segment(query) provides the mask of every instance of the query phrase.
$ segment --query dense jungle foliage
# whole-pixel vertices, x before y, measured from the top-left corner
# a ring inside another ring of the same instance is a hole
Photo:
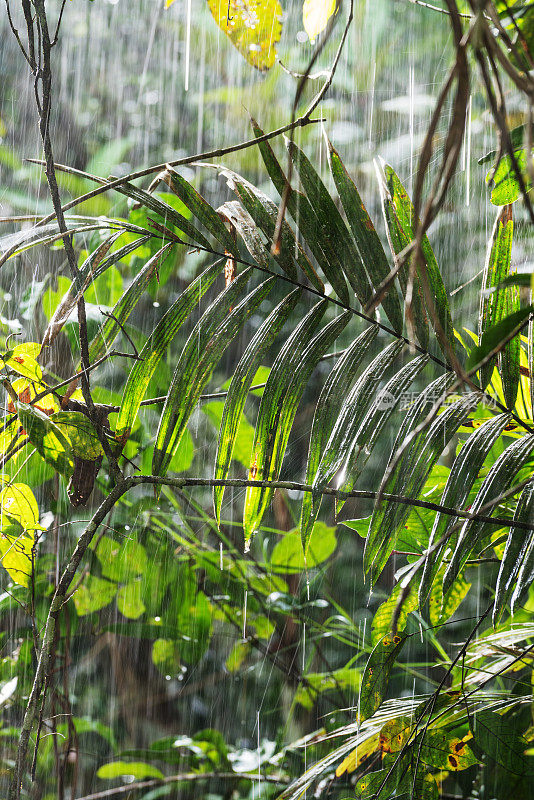
[[[0,373],[5,397],[0,438],[0,797],[9,800],[202,798],[206,800],[412,799],[530,800],[534,791],[534,272],[532,257],[534,3],[529,0],[177,0],[7,0],[0,21]]]

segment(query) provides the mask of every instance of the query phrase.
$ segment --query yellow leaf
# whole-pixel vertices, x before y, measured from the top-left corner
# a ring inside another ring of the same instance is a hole
[[[280,39],[282,27],[282,8],[278,0],[207,0],[212,14],[219,27],[226,33],[234,45],[249,63],[261,71],[266,71],[274,65],[276,54],[276,45]]]
[[[377,733],[362,743],[345,758],[338,766],[336,770],[336,777],[340,777],[345,773],[353,773],[363,762],[367,758],[379,749],[379,734]]]
[[[305,0],[303,6],[303,20],[304,28],[311,42],[325,29],[331,16],[334,14],[337,4],[336,0]]]

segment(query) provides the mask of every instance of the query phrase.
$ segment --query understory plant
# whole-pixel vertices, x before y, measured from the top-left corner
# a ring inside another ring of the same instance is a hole
[[[411,198],[392,165],[375,163],[383,219],[372,219],[350,174],[325,134],[328,181],[294,139],[297,127],[307,126],[331,82],[337,61],[312,104],[285,127],[287,162],[271,146],[279,131],[265,133],[253,119],[251,141],[195,158],[195,177],[185,176],[178,161],[109,180],[54,162],[48,122],[51,102],[50,55],[54,45],[43,2],[34,1],[25,54],[40,78],[39,110],[45,168],[55,212],[0,238],[0,265],[16,264],[30,248],[64,246],[67,269],[26,292],[20,316],[2,320],[2,380],[7,400],[1,438],[0,552],[6,586],[0,600],[2,625],[3,797],[76,797],[89,743],[97,748],[96,778],[118,784],[86,796],[97,798],[136,792],[147,799],[196,790],[204,796],[277,796],[295,800],[308,791],[343,798],[530,798],[534,784],[532,692],[534,541],[534,368],[532,274],[514,269],[514,227],[530,243],[530,122],[502,135],[489,178],[496,215],[478,281],[470,284],[474,321],[453,318],[450,288],[432,247],[429,229],[443,204],[463,144],[454,121],[465,120],[466,35],[483,72],[502,39],[482,50],[490,20],[510,38],[513,27],[500,3],[472,4],[466,33],[456,3],[447,3],[457,55],[446,92],[456,90],[440,173],[425,203],[422,196],[438,121],[432,121]],[[77,713],[79,686],[95,681],[89,669],[108,647],[113,668],[128,680],[133,642],[149,656],[140,705],[155,703],[150,681],[164,694],[191,670],[211,679],[209,658],[227,639],[224,673],[238,676],[267,661],[283,675],[287,717],[309,714],[307,736],[293,740],[286,729],[262,741],[257,713],[257,747],[240,747],[212,727],[152,739],[148,725],[136,741],[128,714],[117,726]],[[96,182],[94,194],[117,193],[119,214],[95,217],[70,214],[59,195],[56,171]],[[263,190],[223,163],[205,163],[241,147],[257,147],[265,169]],[[357,620],[337,589],[335,572],[349,562],[361,609],[369,602],[373,612]],[[200,193],[206,173],[224,179],[230,199],[216,207]],[[337,2],[311,32],[328,36],[342,10]],[[248,30],[237,43],[248,53],[264,53],[263,40],[250,52]],[[39,341],[29,341],[27,327],[45,319]],[[528,82],[530,73],[512,61],[513,78]],[[207,462],[198,453],[211,440],[217,452]],[[165,290],[165,309],[152,299]]]

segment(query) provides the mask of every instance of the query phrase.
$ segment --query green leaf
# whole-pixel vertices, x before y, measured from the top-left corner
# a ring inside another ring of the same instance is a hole
[[[240,668],[251,650],[251,643],[246,641],[244,642],[237,642],[233,647],[229,655],[226,660],[225,665],[226,669],[231,673],[237,672]]]
[[[98,334],[89,346],[89,358],[92,363],[102,356],[111,346],[121,331],[130,314],[147,288],[152,278],[157,272],[158,268],[169,254],[174,245],[173,241],[164,245],[145,265],[137,275],[112,310],[111,316],[107,317]]]
[[[468,369],[474,366],[501,341],[490,338],[490,347],[486,346],[491,330],[509,316],[519,310],[519,296],[518,291],[490,293],[488,290],[494,289],[510,276],[513,229],[512,206],[504,207],[499,213],[495,222],[484,270],[479,313],[479,348],[471,352],[468,361]],[[507,404],[513,409],[519,381],[519,339],[509,342],[499,356],[499,365]],[[484,389],[490,381],[496,359],[492,358],[480,371],[480,386]],[[503,333],[503,338],[513,327]]]
[[[305,154],[290,140],[286,139],[286,144],[293,162],[298,172],[304,189],[316,216],[322,240],[326,241],[340,256],[342,269],[362,306],[366,305],[372,297],[372,291],[362,258],[334,202],[317,172]]]
[[[375,163],[381,196],[382,208],[385,221],[388,240],[393,257],[395,268],[398,268],[398,278],[403,296],[406,296],[409,279],[409,259],[399,268],[399,256],[410,244],[413,238],[404,228],[399,216],[399,211],[403,211],[403,205],[400,201],[400,193],[405,191],[391,168],[386,165],[383,169]],[[429,332],[428,323],[420,277],[417,273],[413,278],[412,307],[412,313],[416,335],[419,342],[424,349],[428,349],[429,339]],[[395,196],[399,204],[393,201]]]
[[[496,169],[489,171],[486,177],[486,182],[492,187],[491,196],[491,202],[497,206],[502,206],[514,203],[521,195],[521,188],[514,165],[510,156],[506,154],[501,159]],[[528,193],[532,188],[530,176],[527,166],[527,149],[514,150],[514,153],[519,171],[523,178],[526,189]]]
[[[439,326],[443,332],[450,348],[455,352],[456,344],[448,297],[439,266],[426,233],[421,240],[421,250],[424,261],[424,266],[433,300],[434,312],[437,317],[438,325],[430,308],[428,309],[430,320],[437,334],[438,342],[447,356],[446,349],[439,337]],[[414,209],[406,190],[391,167],[385,165],[384,169],[392,203],[405,238],[410,242],[414,239],[416,226],[414,218]]]
[[[457,738],[451,738],[447,731],[435,730],[429,730],[423,735],[420,750],[420,759],[422,764],[433,769],[443,769],[454,772],[466,769],[478,763],[478,759],[469,746],[467,741]],[[415,743],[417,751],[421,737]]]
[[[441,622],[446,622],[455,612],[467,595],[471,586],[466,580],[463,574],[458,575],[456,579],[447,593],[443,595],[442,585],[445,569],[443,566],[437,573],[431,591],[429,601],[429,618],[432,626],[438,626]]]
[[[327,25],[329,20],[336,10],[337,6],[336,0],[304,0],[302,11],[304,29],[308,35],[309,39],[313,43],[318,35],[323,32]]]
[[[274,254],[271,249],[278,220],[278,207],[269,197],[236,173],[225,168],[220,173],[226,177],[228,185],[237,195],[248,214],[265,236],[267,240],[267,251],[281,267],[286,274],[294,281],[299,277],[297,267],[301,268],[312,284],[319,292],[324,293],[325,287],[300,244],[287,221],[283,219],[280,234],[279,247]]]
[[[306,685],[300,685],[294,697],[294,702],[299,704],[307,709],[313,708],[314,703],[321,694],[328,691],[346,692],[353,696],[359,689],[361,680],[361,676],[359,670],[344,667],[336,670],[330,670],[324,673],[306,673]]]
[[[322,522],[315,522],[309,539],[305,558],[298,529],[288,532],[275,546],[270,561],[271,566],[273,570],[283,573],[301,572],[307,568],[312,568],[328,559],[336,549],[337,543],[335,532],[335,527],[329,527]]]
[[[142,583],[138,579],[118,589],[117,595],[117,606],[119,611],[126,617],[130,619],[137,619],[145,612],[145,606],[142,600]]]
[[[336,294],[343,303],[349,304],[350,296],[343,275],[343,266],[338,251],[330,236],[324,236],[320,228],[313,208],[306,195],[289,187],[287,194],[287,210],[297,225],[302,236]],[[287,179],[268,141],[261,141],[258,145],[268,173],[277,191],[281,197],[285,197],[285,191],[288,184]],[[263,137],[263,132],[253,118],[251,120],[253,130],[256,137]]]
[[[531,760],[524,756],[527,744],[526,740],[518,732],[516,727],[500,714],[491,711],[483,710],[469,717],[470,726],[476,743],[489,758],[505,769],[510,775],[515,777],[533,773],[534,769]]]
[[[423,488],[432,468],[447,442],[467,416],[471,399],[465,397],[448,408],[434,420],[429,429],[421,430],[417,436],[409,438],[411,433],[428,414],[428,403],[433,405],[436,397],[440,396],[453,379],[451,373],[447,373],[428,385],[408,411],[397,435],[392,451],[392,459],[401,447],[403,453],[392,472],[387,466],[381,486],[383,492],[417,498]],[[383,500],[374,508],[364,553],[364,570],[371,575],[371,584],[380,575],[410,513],[410,507]]]
[[[121,543],[104,534],[99,540],[95,548],[95,554],[100,562],[102,575],[107,578],[122,583],[128,583],[136,576],[145,574],[148,564],[148,560],[145,548],[132,538],[125,538]]]
[[[147,778],[164,779],[163,773],[153,765],[141,762],[136,762],[114,761],[100,767],[97,772],[98,778],[112,780],[121,777],[127,776],[134,780],[142,780]]]
[[[43,298],[43,309],[49,321],[48,325],[43,337],[43,346],[51,344],[68,320],[79,299],[85,290],[91,287],[92,282],[102,276],[106,270],[141,247],[152,238],[151,235],[141,236],[128,244],[108,254],[115,241],[124,233],[122,231],[113,235],[91,253],[80,267],[76,284],[72,283],[66,278],[61,275],[58,279],[58,293],[48,289]]]
[[[19,420],[30,441],[44,459],[48,463],[58,472],[68,478],[73,474],[74,466],[70,440],[65,436],[60,427],[53,422],[47,415],[33,406],[20,402],[14,402]]]
[[[235,242],[219,216],[213,208],[184,177],[174,170],[171,166],[167,165],[165,171],[161,177],[189,210],[219,242],[231,254],[235,248]]]
[[[338,337],[352,317],[351,311],[345,312],[324,327],[310,342],[308,336],[324,313],[326,301],[320,301],[297,327],[279,354],[270,373],[260,405],[250,466],[249,475],[250,480],[274,480],[278,479],[296,410],[313,371],[326,351]],[[248,486],[246,494],[243,521],[245,540],[247,547],[254,532],[258,529],[273,492],[272,488]]]
[[[108,605],[115,597],[117,590],[116,584],[93,575],[89,574],[75,592],[73,597],[75,606],[78,616],[83,616],[97,611]]]
[[[375,402],[369,408],[354,437],[353,451],[346,463],[344,480],[340,487],[341,491],[350,492],[361,474],[372,453],[380,435],[389,421],[404,393],[429,361],[429,356],[422,355],[410,361],[397,372],[392,377],[380,391]],[[338,497],[336,501],[336,513],[339,513],[345,501]]]
[[[381,728],[379,741],[381,753],[395,753],[400,752],[410,739],[411,734],[414,724],[413,718],[408,716],[402,716],[387,721]]]
[[[354,450],[355,444],[355,437],[371,403],[377,400],[377,389],[386,372],[400,353],[404,345],[403,341],[395,341],[386,347],[371,363],[364,371],[347,396],[342,407],[326,445],[313,482],[313,487],[317,492],[329,482],[339,471],[344,470]]]
[[[301,290],[295,290],[283,299],[262,324],[254,335],[235,369],[229,388],[219,429],[219,436],[214,475],[215,479],[226,479],[237,440],[242,413],[249,389],[255,382],[258,366],[301,297]],[[215,487],[213,493],[216,520],[219,524],[225,486]],[[250,463],[248,459],[246,466]]]
[[[236,460],[246,468],[249,466],[254,437],[254,428],[242,412],[235,436],[232,454],[232,458]],[[219,431],[223,417],[225,404],[220,401],[215,401],[203,404],[202,411],[212,423],[217,431]]]
[[[396,634],[392,636],[386,636],[375,645],[369,657],[363,674],[359,700],[359,719],[361,723],[370,717],[378,710],[385,696],[389,681],[390,672],[408,637],[404,634]]]
[[[511,597],[516,579],[520,574],[524,574],[523,563],[528,561],[529,567],[531,560],[530,556],[534,543],[534,532],[529,533],[525,530],[519,529],[512,524],[507,539],[504,554],[501,562],[496,586],[493,619],[494,625],[499,621],[506,605]],[[531,522],[534,518],[534,480],[526,485],[521,494],[514,515],[514,522]],[[519,596],[523,588],[522,581],[518,580],[518,586],[514,598]]]
[[[335,423],[342,401],[349,389],[363,358],[378,332],[378,327],[372,326],[359,335],[340,357],[326,380],[317,403],[311,431],[307,462],[305,483],[309,485],[313,484],[326,445]],[[308,540],[320,507],[320,496],[314,504],[311,493],[304,493],[300,523],[302,545],[305,553],[307,549]]]
[[[163,219],[165,227],[172,223],[181,232],[192,240],[191,244],[196,243],[208,249],[211,249],[211,245],[204,235],[184,216],[171,205],[158,198],[146,191],[129,183],[122,183],[116,187],[117,191],[127,196],[145,208],[159,215]]]
[[[504,413],[489,420],[473,432],[461,449],[453,464],[440,501],[443,506],[461,508],[465,505],[471,490],[488,454],[510,420],[510,416]],[[457,533],[449,542],[445,542],[439,549],[434,551],[426,558],[419,587],[419,601],[422,608],[448,547],[454,548],[457,538]],[[439,541],[456,522],[455,518],[443,513],[437,512],[428,544],[429,548]]]
[[[534,435],[528,435],[514,441],[497,459],[484,479],[478,492],[471,506],[471,513],[477,514],[482,506],[507,490],[515,476],[530,456],[534,447]],[[448,591],[473,550],[484,535],[485,523],[470,519],[465,521],[459,535],[457,543],[444,577],[443,586],[444,592]]]
[[[218,26],[229,38],[248,63],[261,71],[266,71],[274,65],[276,56],[276,46],[281,37],[283,12],[279,0],[249,0],[245,3],[235,0],[207,0],[210,10]]]
[[[397,584],[390,596],[386,601],[379,606],[373,618],[372,625],[372,643],[375,644],[386,636],[392,634],[392,629],[393,619],[400,599],[403,594],[403,590],[401,584]],[[403,604],[397,619],[397,630],[404,630],[407,620],[409,614],[417,608],[417,594],[414,587],[410,587],[407,594],[403,599]]]
[[[268,279],[248,295],[234,308],[233,307],[250,276],[251,271],[247,270],[237,277],[212,304],[195,327],[187,341],[177,364],[162,413],[157,434],[153,460],[153,473],[157,475],[165,475],[169,464],[178,445],[188,420],[199,398],[203,388],[223,353],[240,329],[261,304],[273,286],[274,278]]]
[[[350,227],[358,248],[363,264],[365,265],[374,287],[378,285],[390,274],[390,266],[378,235],[357,189],[340,158],[326,136],[330,169]],[[394,285],[382,301],[383,308],[396,332],[402,334],[403,324],[403,316],[398,294]]]
[[[71,411],[65,411],[52,414],[51,419],[65,435],[70,442],[73,456],[87,460],[95,460],[103,455],[103,450],[101,445],[95,428],[93,424],[87,416],[81,412]]]
[[[162,318],[147,341],[128,375],[116,424],[115,437],[122,446],[128,438],[138,413],[141,402],[146,392],[151,379],[168,346],[184,322],[220,273],[221,267],[220,262],[216,262],[195,279],[172,305]]]

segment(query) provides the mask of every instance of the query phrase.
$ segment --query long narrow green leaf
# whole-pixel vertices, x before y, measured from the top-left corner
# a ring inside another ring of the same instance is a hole
[[[344,273],[362,306],[366,305],[372,297],[372,291],[362,258],[335,204],[316,170],[301,149],[291,140],[287,139],[286,144],[303,186],[317,219],[322,238],[341,254],[342,265]]]
[[[484,268],[480,299],[478,335],[479,333],[479,345],[482,345],[485,334],[507,315],[506,308],[508,304],[507,300],[506,291],[497,291],[489,293],[488,290],[496,287],[506,279],[510,272],[512,244],[513,238],[513,218],[512,205],[508,205],[500,209],[494,225]],[[485,389],[491,379],[496,359],[493,359],[480,370],[481,389]]]
[[[167,203],[155,197],[148,192],[135,186],[130,183],[122,183],[116,187],[117,191],[131,198],[139,203],[144,207],[164,218],[165,222],[170,222],[191,239],[198,244],[209,249],[211,247],[210,243],[202,233],[187,219]]]
[[[50,345],[59,333],[82,294],[96,278],[103,274],[107,269],[115,264],[151,239],[151,235],[144,236],[108,254],[109,249],[125,231],[121,231],[114,234],[105,242],[88,256],[78,272],[76,284],[72,284],[61,300],[52,317],[43,336],[43,346]]]
[[[459,509],[464,507],[470,492],[488,454],[502,432],[510,418],[506,413],[493,418],[475,430],[461,449],[453,464],[440,501],[442,505]],[[456,544],[454,539],[426,558],[419,588],[419,600],[421,607],[424,603],[440,568],[445,552]],[[429,550],[457,521],[453,516],[437,512],[428,544]]]
[[[169,309],[160,321],[140,353],[140,360],[136,361],[128,376],[116,424],[115,437],[122,448],[127,440],[152,376],[166,349],[184,321],[216,279],[221,270],[221,262],[216,262],[195,279]]]
[[[501,495],[511,484],[514,477],[530,456],[534,447],[534,435],[528,435],[513,442],[499,457],[492,466],[484,480],[471,507],[471,513],[476,514],[484,504]],[[466,520],[459,535],[457,543],[444,577],[443,585],[444,593],[448,591],[454,580],[464,566],[472,551],[484,537],[485,523],[474,520]]]
[[[523,563],[528,557],[534,541],[534,532],[529,533],[512,525],[507,540],[504,554],[501,563],[497,581],[493,614],[494,625],[499,621],[506,605],[511,597],[515,582],[521,570]],[[521,522],[534,523],[534,480],[523,489],[514,514],[514,522]]]
[[[283,325],[301,297],[302,291],[298,289],[287,296],[271,313],[254,335],[235,369],[228,391],[220,427],[214,475],[215,479],[226,479],[229,470],[240,420],[247,395],[262,357],[272,344]],[[222,501],[224,494],[224,486],[215,486],[214,491],[214,500],[215,516],[219,524]]]
[[[355,185],[347,171],[339,155],[330,142],[325,136],[328,150],[330,169],[349,224],[360,254],[363,263],[366,267],[372,283],[376,287],[389,275],[390,267],[384,249],[365,206]],[[403,314],[396,288],[393,286],[382,302],[383,307],[395,331],[402,334],[403,324]]]
[[[401,223],[382,167],[375,163],[379,185],[383,214],[385,220],[388,240],[396,268],[399,264],[399,255],[408,247],[412,240],[409,235],[404,229]],[[427,349],[429,342],[429,331],[420,278],[416,273],[413,280],[414,282],[412,296],[412,315],[417,338],[422,347]],[[406,297],[409,277],[409,269],[406,262],[398,271],[398,277],[403,296]]]
[[[378,332],[377,326],[372,326],[363,332],[341,356],[329,375],[318,399],[311,430],[305,483],[309,485],[313,483],[325,447],[333,427],[341,404],[345,395],[348,391],[360,365],[370,345],[375,338]],[[311,493],[305,493],[303,499],[300,523],[301,536],[304,552],[306,553],[308,543],[319,508],[319,504],[314,508]]]
[[[486,329],[483,335],[479,346],[472,348],[465,366],[468,370],[473,368],[483,359],[495,349],[524,321],[534,312],[534,305],[530,305],[522,308],[509,315],[502,318],[494,325]],[[520,344],[519,334],[517,334],[512,341],[515,341],[519,348]],[[512,404],[515,405],[515,396]],[[512,343],[511,340],[506,346]]]
[[[338,416],[325,448],[313,484],[316,494],[313,499],[314,507],[318,500],[319,492],[340,470],[344,469],[353,452],[355,436],[371,402],[376,398],[377,388],[385,373],[402,350],[404,343],[396,340],[383,350],[371,363],[362,374],[348,395]]]
[[[267,238],[269,250],[274,238],[278,216],[278,209],[275,203],[261,191],[233,171],[224,168],[221,173],[226,177],[229,187],[236,192],[244,207]],[[324,286],[300,244],[296,241],[294,233],[288,223],[284,219],[281,228],[280,248],[279,253],[272,255],[292,280],[298,278],[297,265],[301,268],[312,284],[317,290],[324,293]]]
[[[428,362],[429,356],[423,355],[412,360],[397,372],[388,382],[380,392],[377,398],[377,402],[370,407],[355,436],[353,453],[347,464],[345,472],[346,477],[340,489],[347,492],[351,491],[362,472],[384,427],[395,410],[403,394]],[[336,504],[336,511],[338,514],[344,503],[344,499],[337,499]]]
[[[434,310],[442,330],[450,347],[454,352],[456,345],[454,330],[450,310],[448,296],[436,258],[426,233],[421,240],[421,249],[425,264],[428,281],[433,297]],[[408,240],[412,241],[415,237],[414,231],[418,224],[414,220],[414,209],[410,199],[404,187],[393,169],[387,165],[383,165],[388,188],[394,208],[401,226]],[[433,326],[437,331],[437,326],[431,308],[428,313]]]
[[[418,497],[433,466],[446,445],[472,409],[472,397],[466,396],[444,409],[427,430],[422,430],[407,446],[392,472],[386,478],[381,487],[383,492],[414,498]],[[364,553],[364,571],[371,574],[371,583],[375,583],[382,571],[401,531],[410,513],[410,506],[383,500],[374,507]]]
[[[259,412],[251,458],[252,467],[249,474],[251,478],[254,468],[260,473],[258,480],[274,480],[278,478],[297,407],[311,375],[324,353],[335,341],[352,317],[352,313],[347,311],[329,323],[308,343],[304,341],[304,347],[296,349],[293,353],[285,354],[282,363],[273,365],[262,399]],[[246,547],[248,546],[253,533],[257,530],[273,493],[272,488],[262,487],[247,487],[243,520]],[[282,383],[280,395],[276,387],[273,392],[269,384],[282,372]],[[321,302],[309,313],[307,320],[314,311],[322,316]],[[298,345],[299,336],[294,342]],[[284,392],[284,384],[288,386]]]
[[[153,276],[157,273],[158,268],[174,246],[173,241],[165,245],[151,258],[137,275],[113,308],[112,314],[106,320],[95,339],[90,343],[89,350],[90,361],[94,362],[104,354],[105,350],[111,346],[134,308],[144,292]]]
[[[219,216],[215,210],[184,177],[174,170],[171,166],[167,165],[165,173],[162,174],[162,178],[182,202],[201,223],[228,252],[232,252],[235,246],[232,237]]]
[[[182,436],[189,418],[198,400],[203,389],[224,351],[247,320],[261,304],[275,282],[274,278],[268,279],[243,299],[235,309],[231,310],[251,272],[247,270],[234,280],[206,312],[193,331],[185,345],[174,373],[159,424],[153,456],[153,473],[163,477],[166,472]]]
[[[524,590],[531,586],[534,579],[534,535],[528,534],[528,545],[525,549],[515,587],[510,601],[512,614],[516,605]],[[534,493],[534,483],[530,483],[523,491],[521,498],[522,508],[531,515],[525,521],[533,522],[534,517],[533,499]],[[518,519],[517,511],[514,519]],[[525,530],[522,535],[525,536]]]
[[[343,267],[336,248],[332,246],[330,240],[326,240],[320,234],[315,213],[307,197],[293,188],[289,188],[287,195],[287,210],[297,225],[306,243],[336,294],[343,303],[348,304],[350,299],[346,283],[343,274]],[[268,173],[279,195],[283,198],[287,184],[287,179],[268,141],[261,141],[258,145]],[[252,118],[251,122],[255,136],[260,137],[264,133]]]

